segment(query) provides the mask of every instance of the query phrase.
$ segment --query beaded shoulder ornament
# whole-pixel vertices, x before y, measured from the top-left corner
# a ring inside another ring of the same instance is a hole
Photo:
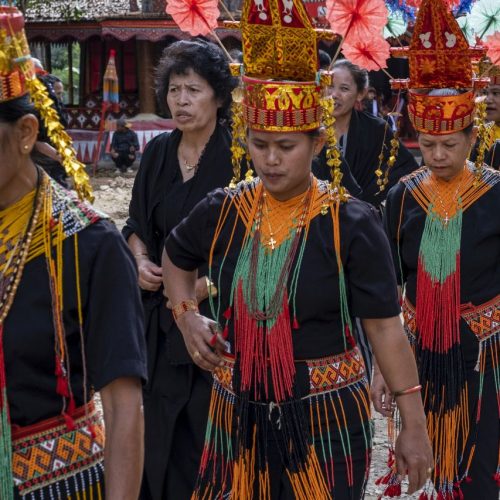
[[[63,317],[63,265],[62,242],[68,238],[74,238],[75,275],[79,286],[78,232],[101,219],[101,215],[62,188],[39,168],[38,171],[39,179],[35,193],[28,194],[19,202],[3,211],[1,219],[0,230],[2,237],[0,252],[0,457],[0,497],[6,500],[13,499],[12,466],[12,445],[4,354],[3,350],[4,322],[9,313],[22,278],[24,267],[29,261],[42,256],[46,260],[52,298],[52,312],[54,319],[55,375],[57,380],[56,391],[62,400],[62,412],[69,430],[73,428],[73,415],[76,409],[71,386],[69,361],[66,347]],[[83,345],[83,313],[78,290],[78,310],[82,347]],[[84,397],[87,401],[87,390],[84,386]],[[81,355],[84,359],[84,348]]]

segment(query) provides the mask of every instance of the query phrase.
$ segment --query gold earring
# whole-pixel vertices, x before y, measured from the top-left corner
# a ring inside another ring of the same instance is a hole
[[[29,146],[25,144],[23,147],[23,148],[26,152],[27,150],[28,152]]]

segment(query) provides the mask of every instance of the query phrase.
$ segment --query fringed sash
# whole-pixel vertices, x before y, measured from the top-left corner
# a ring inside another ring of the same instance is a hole
[[[416,308],[407,302],[403,306],[405,327],[417,359],[429,435],[433,448],[435,464],[433,481],[440,500],[451,500],[460,495],[462,481],[468,480],[468,473],[474,452],[473,445],[468,457],[465,456],[466,448],[472,435],[469,411],[469,393],[460,341],[460,324],[462,308],[460,302],[460,255],[463,213],[500,180],[500,174],[484,167],[481,178],[477,182],[473,165],[469,163],[464,169],[463,175],[447,185],[437,181],[425,167],[402,179],[407,189],[427,214],[418,255]],[[479,368],[484,379],[485,358],[480,350]],[[390,473],[385,479],[396,492]],[[498,364],[497,342],[493,340],[496,359]],[[384,493],[391,497],[391,490]],[[500,384],[500,378],[496,378],[496,383]],[[479,393],[479,414],[481,397]]]
[[[296,368],[293,356],[292,329],[297,328],[295,296],[310,223],[314,216],[331,214],[334,237],[333,246],[337,256],[345,350],[356,344],[352,338],[342,264],[340,258],[339,199],[326,183],[312,178],[308,192],[285,204],[283,216],[276,215],[280,208],[276,200],[267,207],[263,185],[259,180],[241,183],[229,191],[222,207],[209,258],[209,278],[220,284],[222,267],[218,276],[211,276],[215,243],[227,244],[218,240],[231,212],[237,211],[224,254],[228,254],[238,224],[243,224],[245,232],[233,278],[229,308],[222,314],[226,321],[222,335],[227,338],[230,320],[234,328],[236,362],[232,369],[237,376],[220,375],[231,380],[231,391],[216,381],[213,389],[204,450],[196,489],[193,495],[194,499],[237,498],[269,498],[270,490],[267,445],[268,433],[279,430],[275,435],[296,499],[328,499],[332,488],[331,461],[327,450],[321,460],[312,441],[303,403],[296,395]],[[331,403],[317,410],[335,414],[340,426],[343,418],[340,397],[333,395]],[[358,397],[359,408],[368,408],[367,397],[353,393],[353,397]],[[210,298],[213,317],[219,317],[220,305]],[[347,432],[342,438],[345,445],[345,455],[349,456],[349,436]],[[313,434],[324,431],[313,427]],[[328,461],[330,469],[322,467]]]

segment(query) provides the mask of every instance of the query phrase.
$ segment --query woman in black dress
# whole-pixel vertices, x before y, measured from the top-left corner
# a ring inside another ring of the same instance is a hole
[[[0,488],[1,500],[64,498],[115,498],[135,500],[139,492],[142,472],[143,428],[141,379],[146,378],[146,358],[140,298],[136,285],[137,275],[133,258],[121,235],[107,218],[58,184],[36,165],[31,157],[43,122],[66,166],[70,161],[77,176],[74,183],[81,193],[91,194],[82,165],[76,161],[57,116],[41,83],[36,80],[25,34],[23,15],[14,7],[0,6],[0,53],[2,57],[0,108]],[[104,420],[93,402],[94,391],[100,391]]]
[[[392,130],[384,120],[364,111],[355,110],[355,102],[361,102],[365,95],[369,84],[368,72],[345,59],[336,62],[333,67],[333,82],[330,90],[335,102],[334,115],[336,119],[335,128],[342,154],[361,190],[359,198],[372,204],[377,207],[384,201],[388,191],[400,178],[416,169],[418,165],[412,155],[404,145],[399,142],[397,158],[394,164],[388,171],[388,183],[382,192],[377,182],[378,178],[375,172],[380,163],[382,173],[381,180],[389,168],[387,164],[393,136]],[[325,167],[320,170],[314,170],[316,175],[322,175]],[[320,164],[325,162],[324,151],[320,157]],[[383,153],[383,162],[378,158]]]
[[[123,233],[136,259],[139,272],[139,285],[143,292],[148,350],[149,382],[144,392],[146,432],[144,498],[188,498],[193,489],[203,444],[203,435],[210,393],[210,377],[195,365],[186,351],[180,333],[173,320],[171,311],[165,307],[160,262],[164,241],[171,231],[210,190],[230,184],[232,172],[230,153],[231,139],[229,130],[224,124],[227,114],[234,82],[222,51],[213,44],[199,40],[176,42],[166,49],[157,69],[156,87],[159,104],[169,109],[177,129],[154,138],[146,147],[134,185],[128,219]],[[202,265],[198,271],[197,286],[197,300],[202,308],[207,307],[208,288],[207,271]]]
[[[312,158],[325,144],[320,118],[331,119],[331,99],[320,99],[322,74],[317,75],[317,62],[309,55],[318,53],[303,3],[298,0],[283,15],[279,0],[270,0],[269,11],[284,18],[279,34],[264,12],[257,13],[251,0],[243,4],[242,29],[245,72],[234,108],[241,107],[234,121],[242,117],[249,133],[236,137],[245,143],[259,178],[209,193],[169,235],[164,248],[164,279],[175,317],[193,361],[203,369],[213,371],[213,383],[203,455],[193,499],[360,499],[363,493],[369,469],[371,443],[370,408],[364,363],[352,335],[352,316],[361,317],[394,390],[403,392],[398,400],[405,419],[405,429],[398,444],[398,465],[402,473],[409,469],[411,491],[425,482],[431,462],[415,367],[408,344],[402,334],[395,282],[387,245],[375,207],[350,197],[339,184],[340,162],[334,159],[333,185],[311,176]],[[195,300],[196,269],[205,265],[218,290],[218,297],[210,297],[210,310],[200,310]],[[290,21],[291,13],[304,23],[300,31]],[[256,35],[266,51],[254,50]],[[335,154],[332,136],[328,138],[329,153]],[[293,50],[300,35],[302,51]]]
[[[451,498],[498,500],[500,480],[500,399],[499,359],[500,351],[500,219],[491,215],[500,209],[500,173],[483,165],[470,163],[467,158],[477,135],[472,124],[475,111],[474,82],[471,61],[466,57],[468,45],[456,21],[441,0],[423,0],[410,47],[409,116],[419,134],[418,139],[425,166],[403,178],[391,190],[387,198],[385,221],[399,282],[403,291],[403,313],[406,332],[413,347],[418,366],[428,430],[433,448],[435,467],[432,479],[439,499]],[[380,375],[376,372],[373,385],[375,408],[381,409],[383,388]],[[445,28],[454,41],[435,49],[434,40],[439,40]],[[422,31],[431,42],[422,50]],[[422,70],[429,65],[436,69],[431,75]]]

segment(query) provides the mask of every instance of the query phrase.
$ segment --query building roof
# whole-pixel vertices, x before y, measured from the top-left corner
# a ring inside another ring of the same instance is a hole
[[[27,20],[32,22],[43,21],[65,21],[69,19],[86,20],[96,20],[142,14],[142,2],[148,0],[66,0],[62,1],[58,0],[50,0],[46,2],[40,2],[37,6],[27,9],[26,14]]]

